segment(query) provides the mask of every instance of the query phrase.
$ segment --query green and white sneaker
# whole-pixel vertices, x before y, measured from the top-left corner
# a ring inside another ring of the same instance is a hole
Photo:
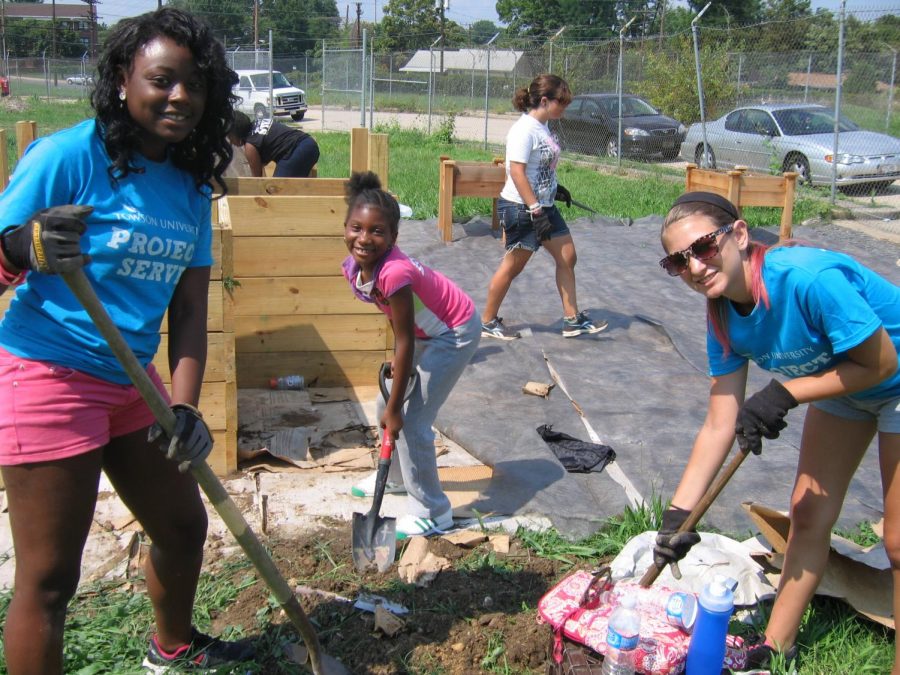
[[[605,321],[592,321],[585,311],[581,311],[575,317],[563,319],[562,335],[565,337],[574,337],[583,334],[593,334],[598,333],[606,329],[609,324]]]
[[[429,536],[435,534],[443,534],[448,530],[453,529],[453,524],[452,507],[444,513],[432,518],[414,516],[410,514],[405,515],[397,519],[396,526],[396,536],[397,540],[403,540],[413,536]]]
[[[351,487],[350,494],[355,497],[366,498],[370,498],[374,496],[375,486],[377,476],[377,472],[374,472]],[[402,483],[394,483],[388,479],[385,489],[385,494],[403,494],[407,491]]]

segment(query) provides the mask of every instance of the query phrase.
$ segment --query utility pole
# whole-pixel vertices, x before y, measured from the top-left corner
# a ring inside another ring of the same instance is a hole
[[[360,37],[361,39],[361,8],[362,2],[356,2],[356,13],[355,36],[355,46],[359,47],[361,44]]]
[[[449,0],[437,0],[439,5],[440,40],[440,65],[439,72],[444,73],[444,56],[445,34],[445,9],[449,7]]]
[[[52,0],[52,27],[51,25],[52,43],[51,58],[56,60],[57,54],[57,31],[56,8],[56,0]],[[55,72],[54,74],[54,86],[58,85]]]
[[[88,5],[88,16],[90,27],[89,37],[90,49],[90,53],[92,57],[96,57],[97,33],[97,22],[96,5],[100,0],[80,0]]]
[[[259,41],[258,35],[259,27],[259,15],[258,4],[259,0],[253,0],[253,18],[254,40],[254,52],[258,51]]]

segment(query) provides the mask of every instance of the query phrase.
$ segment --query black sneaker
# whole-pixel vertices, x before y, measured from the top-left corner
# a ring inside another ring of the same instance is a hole
[[[777,661],[787,666],[797,658],[798,646],[794,645],[785,652],[778,652],[772,647],[765,643],[765,636],[760,634],[746,637],[744,642],[745,656],[744,668],[732,671],[735,675],[768,672],[773,663]]]
[[[501,317],[496,317],[488,323],[482,323],[482,328],[481,333],[483,337],[489,337],[507,341],[516,339],[521,337],[519,332],[507,328],[503,325],[503,321]]]
[[[192,627],[192,643],[183,646],[170,653],[163,650],[159,645],[155,635],[150,639],[147,655],[142,665],[145,670],[158,674],[181,672],[201,673],[222,671],[226,672],[225,668],[252,659],[255,655],[255,648],[249,642],[229,642],[203,634]]]
[[[563,319],[562,335],[565,337],[574,337],[583,334],[593,334],[598,333],[606,329],[609,324],[605,321],[592,321],[585,311],[581,311],[575,317]]]

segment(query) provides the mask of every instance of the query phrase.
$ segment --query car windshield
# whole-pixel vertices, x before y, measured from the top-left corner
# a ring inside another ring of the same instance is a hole
[[[622,100],[623,116],[657,115],[660,113],[648,103],[640,98],[628,97],[624,97]],[[604,103],[604,110],[609,114],[613,116],[618,116],[618,99],[614,98],[609,98]]]
[[[269,73],[259,73],[250,76],[252,80],[253,84],[256,89],[267,89],[269,85]],[[284,88],[293,86],[281,72],[275,71],[272,74],[273,88]]]
[[[785,135],[807,135],[829,133],[834,133],[834,111],[830,109],[814,108],[795,108],[772,111],[772,113]],[[840,119],[839,132],[856,131],[860,127],[841,114]]]

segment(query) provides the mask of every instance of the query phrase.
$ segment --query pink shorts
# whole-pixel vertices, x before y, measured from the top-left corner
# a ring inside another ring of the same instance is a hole
[[[77,456],[104,446],[113,438],[147,427],[154,422],[154,416],[134,386],[117,384],[102,380],[73,369],[44,362],[20,358],[0,348],[0,465],[16,465],[57,460]],[[146,370],[157,388],[168,401],[170,397],[152,363]]]

